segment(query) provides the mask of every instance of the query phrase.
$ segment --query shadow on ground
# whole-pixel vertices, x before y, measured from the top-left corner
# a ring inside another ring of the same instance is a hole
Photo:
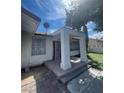
[[[87,71],[82,74],[73,80],[68,83],[67,87],[71,92],[72,93],[103,93],[103,78],[101,74],[97,71],[96,72],[92,70],[93,71]]]
[[[55,75],[48,69],[44,66],[37,66],[39,67],[32,68],[31,67],[30,72],[26,73],[22,73],[21,78],[22,80],[21,93],[71,93],[67,90],[66,86],[57,80]]]
[[[89,60],[90,58],[91,62],[91,66],[96,69],[101,70],[103,70],[103,64],[98,62],[94,60],[88,55],[87,56]]]
[[[48,69],[43,65],[44,66],[40,66],[36,67],[30,69],[30,70],[31,71],[26,73],[22,72],[21,77],[22,84],[21,85],[21,93],[70,93],[69,91],[71,91],[71,93],[99,93],[103,93],[103,78],[101,74],[98,71],[94,70],[89,71],[91,70],[89,70],[81,74],[77,77],[71,81],[66,85],[65,85],[57,80],[56,76]]]

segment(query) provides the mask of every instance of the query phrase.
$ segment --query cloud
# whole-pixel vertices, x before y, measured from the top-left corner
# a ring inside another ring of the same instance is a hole
[[[55,12],[52,12],[47,15],[47,19],[50,20],[55,20],[62,19],[66,18],[65,11],[63,9],[59,9],[57,8],[56,7]]]
[[[94,30],[92,28],[88,28],[88,32],[90,32]],[[81,31],[83,31],[83,25],[81,28]]]
[[[49,29],[48,34],[54,33],[57,29]]]
[[[45,12],[43,12],[47,15],[46,16],[45,18],[49,20],[54,20],[61,19],[66,17],[64,5],[62,4],[63,3],[58,0],[53,0],[55,1],[51,0],[35,0],[36,3],[41,10],[45,10]]]
[[[92,30],[96,28],[96,24],[93,22],[91,21],[86,24],[86,25],[88,29],[92,29]]]
[[[103,37],[103,32],[99,32],[97,33],[99,34],[95,33],[91,35],[89,35],[89,38],[93,38],[94,39],[98,38],[99,39]]]
[[[97,34],[92,34],[94,35],[89,35],[89,38],[96,39],[97,37],[96,38]]]
[[[89,32],[93,31],[94,30],[89,28],[88,31]]]

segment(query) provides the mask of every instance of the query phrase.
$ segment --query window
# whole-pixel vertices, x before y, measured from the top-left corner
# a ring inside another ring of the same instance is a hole
[[[78,50],[79,50],[79,41],[71,41],[70,44],[70,49],[71,51]]]
[[[32,55],[39,55],[46,54],[46,40],[42,38],[40,37],[42,36],[33,36],[32,39]]]

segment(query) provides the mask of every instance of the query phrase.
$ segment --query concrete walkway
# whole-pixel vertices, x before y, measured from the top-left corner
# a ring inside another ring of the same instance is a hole
[[[103,76],[102,71],[99,71],[92,68],[90,68],[90,69],[79,76],[68,83],[67,86],[68,90],[72,93],[103,93]]]

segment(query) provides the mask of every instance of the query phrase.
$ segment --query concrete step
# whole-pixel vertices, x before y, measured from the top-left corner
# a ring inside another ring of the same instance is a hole
[[[59,78],[60,81],[65,84],[72,80],[81,74],[89,68],[88,65],[84,65],[86,66],[82,66],[67,74]]]
[[[79,64],[71,63],[72,66],[70,70],[67,70],[65,74],[61,75],[60,77],[68,76],[70,74],[76,71],[77,70],[81,69],[79,68],[85,69],[85,67],[89,66],[91,62],[80,62]]]

